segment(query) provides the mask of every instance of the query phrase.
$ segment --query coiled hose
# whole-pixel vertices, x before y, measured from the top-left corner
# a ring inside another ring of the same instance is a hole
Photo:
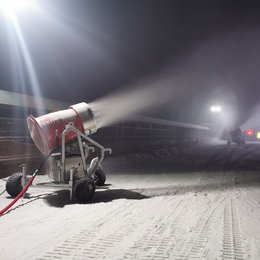
[[[26,192],[28,188],[31,184],[33,180],[37,174],[38,172],[42,167],[47,160],[50,156],[51,154],[50,152],[49,156],[48,155],[40,165],[41,166],[37,167],[35,171],[34,172],[34,173],[27,184],[24,188],[14,200],[7,206],[2,210],[0,212],[0,216],[6,212],[9,208],[13,206],[22,195]]]

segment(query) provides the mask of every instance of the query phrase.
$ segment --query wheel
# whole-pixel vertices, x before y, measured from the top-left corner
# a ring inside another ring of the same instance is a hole
[[[15,197],[19,195],[19,193],[23,190],[22,183],[22,173],[13,173],[8,179],[6,183],[6,190],[11,197]]]
[[[76,180],[73,191],[74,191],[74,195],[77,200],[82,203],[84,203],[90,200],[93,196],[95,192],[95,184],[94,180],[86,177]]]
[[[106,176],[103,170],[99,169],[95,172],[94,178],[95,184],[99,186],[105,185],[104,184],[106,180]]]

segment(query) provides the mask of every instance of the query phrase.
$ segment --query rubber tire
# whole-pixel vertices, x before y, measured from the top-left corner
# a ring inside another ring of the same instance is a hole
[[[6,183],[6,190],[11,197],[15,197],[18,196],[23,189],[22,184],[22,173],[13,173],[8,179]]]
[[[74,195],[77,201],[81,203],[85,203],[89,201],[93,196],[95,192],[95,188],[96,186],[94,180],[90,178],[85,177],[75,181],[75,184],[73,189]]]
[[[103,170],[99,169],[95,172],[94,181],[95,179],[95,183],[98,187],[99,186],[105,185],[104,184],[106,180],[106,176]]]

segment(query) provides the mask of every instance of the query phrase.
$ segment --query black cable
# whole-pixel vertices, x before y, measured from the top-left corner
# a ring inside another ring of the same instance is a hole
[[[0,193],[0,196],[5,193],[6,190],[4,190],[4,191]]]

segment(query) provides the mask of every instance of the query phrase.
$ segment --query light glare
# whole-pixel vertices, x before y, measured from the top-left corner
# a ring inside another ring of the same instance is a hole
[[[26,7],[32,4],[33,1],[31,0],[0,0],[0,9],[7,14],[11,14],[15,12],[18,9]]]
[[[247,131],[247,135],[253,135],[253,130],[249,129]]]
[[[217,106],[218,107],[212,106],[211,109],[212,112],[220,112],[221,111],[221,107]]]

